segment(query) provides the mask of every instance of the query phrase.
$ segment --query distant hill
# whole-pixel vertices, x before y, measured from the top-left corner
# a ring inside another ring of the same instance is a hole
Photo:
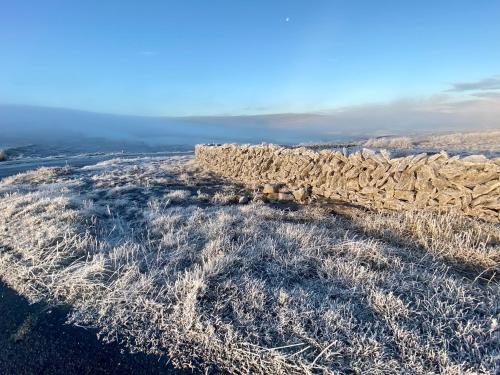
[[[446,104],[446,110],[442,109],[442,103],[423,105],[418,102],[397,102],[386,104],[348,107],[322,114],[306,113],[291,113],[245,116],[160,117],[116,115],[68,109],[6,104],[0,104],[0,147],[8,145],[51,143],[56,142],[66,144],[76,143],[83,145],[90,140],[93,144],[98,139],[109,144],[182,145],[193,145],[197,143],[245,142],[250,143],[270,142],[277,143],[298,143],[312,141],[341,141],[385,135],[435,133],[441,131],[477,130],[487,128],[500,128],[499,115],[499,107],[489,103],[478,102],[468,104],[467,109],[457,110],[453,104]]]
[[[68,109],[20,105],[0,104],[0,144],[7,144],[84,141],[97,138],[112,142],[141,142],[154,145],[161,144],[190,144],[214,142],[300,142],[306,134],[320,137],[320,133],[305,129],[282,128],[278,125],[285,119],[295,115],[231,117],[165,117],[131,116],[98,113]]]

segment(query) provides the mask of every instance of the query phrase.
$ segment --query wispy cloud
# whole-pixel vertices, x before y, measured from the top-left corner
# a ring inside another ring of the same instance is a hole
[[[141,51],[140,50],[139,55],[143,56],[147,56],[149,57],[158,55],[158,52],[156,51],[148,50],[144,50],[146,51]]]
[[[486,91],[484,92],[480,92],[472,94],[474,96],[482,98],[500,98],[500,91]]]
[[[500,76],[493,76],[495,77],[486,78],[478,81],[472,82],[461,82],[453,83],[451,88],[446,91],[453,92],[463,92],[477,90],[495,90],[500,89]]]

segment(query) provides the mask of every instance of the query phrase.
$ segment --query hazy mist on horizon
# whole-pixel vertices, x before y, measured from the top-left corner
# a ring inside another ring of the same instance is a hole
[[[430,102],[420,102],[404,101],[382,105],[371,105],[346,108],[331,113],[309,114],[282,114],[247,116],[156,117],[150,116],[130,116],[98,113],[58,108],[0,104],[0,146],[11,145],[23,145],[31,143],[55,143],[82,142],[98,139],[126,144],[141,143],[154,146],[163,145],[192,145],[198,143],[244,142],[253,143],[265,142],[288,143],[327,141],[346,141],[365,137],[399,134],[411,134],[448,131],[474,130],[492,128],[500,128],[500,107],[497,101],[460,103],[449,103],[439,100]]]

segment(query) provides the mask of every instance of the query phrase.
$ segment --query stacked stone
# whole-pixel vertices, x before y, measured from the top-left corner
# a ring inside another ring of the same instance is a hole
[[[494,222],[500,222],[500,158],[488,159],[483,156],[471,156],[460,159],[458,156],[450,157],[444,152],[432,155],[421,154],[391,159],[386,151],[376,153],[367,149],[348,155],[337,151],[325,150],[317,152],[304,148],[285,148],[273,145],[241,145],[227,144],[219,146],[197,145],[195,153],[198,163],[222,175],[253,185],[281,183],[292,189],[311,187],[313,193],[330,198],[343,200],[373,208],[401,210],[432,208],[442,209],[453,208],[461,210],[466,214]]]

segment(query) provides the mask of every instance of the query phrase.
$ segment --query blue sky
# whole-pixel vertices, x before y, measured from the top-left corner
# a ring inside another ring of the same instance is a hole
[[[481,94],[470,90],[485,88],[480,84],[493,79],[493,90],[500,78],[500,1],[270,1],[215,1],[93,1],[12,1],[0,0],[0,102],[62,107],[123,114],[175,116],[261,114],[288,112],[325,112],[339,108],[392,102],[404,99],[418,100],[446,96],[447,101],[470,99],[471,91],[478,99]],[[498,91],[485,91],[483,98],[498,95]],[[480,85],[472,89],[461,84]]]

